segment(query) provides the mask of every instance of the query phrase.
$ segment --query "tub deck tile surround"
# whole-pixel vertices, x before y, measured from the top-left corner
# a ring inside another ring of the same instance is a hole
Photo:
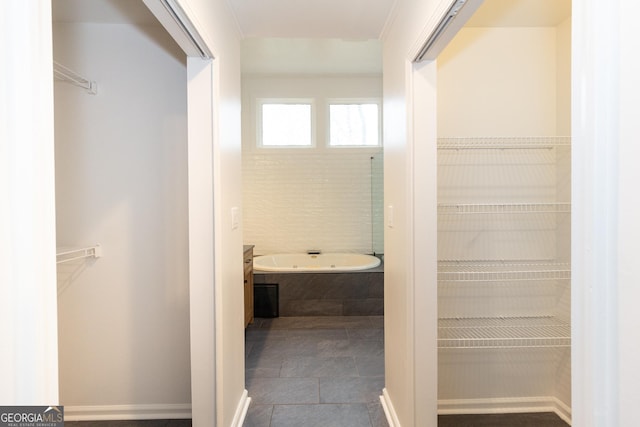
[[[320,299],[298,300],[283,300],[281,297],[280,302],[280,315],[289,316],[339,316],[344,314],[343,304],[343,300],[324,300]]]
[[[339,273],[294,273],[254,272],[254,284],[278,284],[279,290],[279,304],[280,316],[286,317],[307,316],[382,316],[384,311],[384,275],[382,267],[371,270]]]

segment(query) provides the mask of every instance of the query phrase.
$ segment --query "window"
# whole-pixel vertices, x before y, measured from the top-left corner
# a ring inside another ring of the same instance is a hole
[[[258,100],[258,145],[262,147],[313,147],[313,102],[309,100],[297,99],[299,100]]]
[[[380,146],[380,119],[379,104],[375,102],[365,102],[361,103],[353,102],[329,102],[329,145],[334,147],[341,146]]]

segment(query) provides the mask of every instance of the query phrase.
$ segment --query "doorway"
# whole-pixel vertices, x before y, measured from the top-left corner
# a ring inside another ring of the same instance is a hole
[[[431,77],[438,94],[438,132],[434,155],[438,160],[437,220],[438,240],[438,414],[540,411],[552,411],[569,423],[571,418],[571,381],[570,204],[571,200],[570,101],[570,36],[571,30],[570,3],[556,2],[548,15],[521,12],[526,2],[499,2],[509,10],[495,8],[499,3],[487,1],[437,56],[437,66],[426,64],[417,69],[436,67]],[[513,16],[541,19],[540,24],[507,23]]]

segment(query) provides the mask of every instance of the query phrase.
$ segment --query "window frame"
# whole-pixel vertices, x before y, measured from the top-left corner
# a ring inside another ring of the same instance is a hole
[[[370,98],[328,98],[326,101],[326,147],[332,149],[367,149],[380,148],[383,146],[382,141],[382,98]],[[377,105],[377,144],[373,145],[333,145],[331,142],[331,105],[364,105],[366,104],[373,104]]]
[[[316,147],[316,103],[315,98],[303,97],[298,98],[256,98],[256,147],[259,149],[307,149]],[[310,105],[309,113],[310,127],[310,143],[305,145],[265,145],[263,142],[263,106],[268,104],[295,105]]]

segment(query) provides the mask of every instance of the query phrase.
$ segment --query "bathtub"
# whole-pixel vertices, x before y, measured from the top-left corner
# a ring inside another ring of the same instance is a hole
[[[257,256],[253,259],[253,270],[273,272],[336,272],[365,270],[374,268],[380,265],[380,259],[374,256],[370,255],[351,253],[329,253],[313,254],[296,253],[292,254],[276,254]]]

